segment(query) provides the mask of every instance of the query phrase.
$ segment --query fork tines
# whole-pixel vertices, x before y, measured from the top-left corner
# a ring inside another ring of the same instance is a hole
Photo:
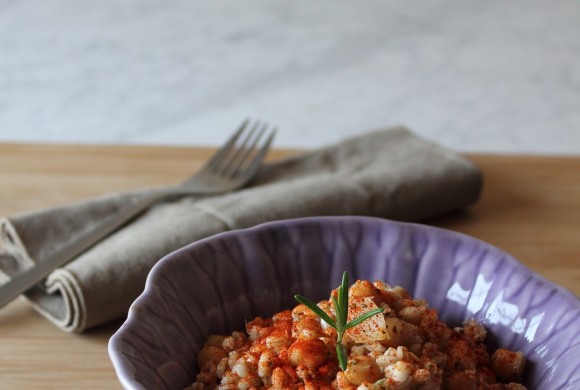
[[[228,176],[244,175],[248,170],[252,171],[258,167],[269,147],[275,134],[276,128],[269,130],[269,125],[265,122],[256,121],[252,122],[247,118],[217,154],[207,163],[207,168],[218,174]]]

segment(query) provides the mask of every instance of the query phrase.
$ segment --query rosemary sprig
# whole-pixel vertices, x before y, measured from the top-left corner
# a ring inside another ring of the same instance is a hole
[[[348,274],[345,270],[342,277],[342,282],[338,289],[337,297],[332,296],[332,300],[336,315],[336,320],[334,320],[313,301],[301,295],[295,295],[294,298],[299,302],[303,304],[320,317],[330,326],[337,331],[337,338],[336,351],[340,366],[343,371],[347,368],[347,356],[345,347],[342,343],[343,335],[346,330],[355,326],[375,315],[384,312],[379,308],[371,310],[348,322]]]

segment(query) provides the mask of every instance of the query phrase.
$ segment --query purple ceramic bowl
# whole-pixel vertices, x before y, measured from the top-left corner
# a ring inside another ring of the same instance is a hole
[[[244,329],[245,321],[258,315],[267,316],[295,305],[293,295],[299,293],[316,300],[327,298],[330,291],[338,285],[343,271],[348,270],[352,279],[380,280],[407,288],[414,297],[426,299],[448,324],[455,325],[470,317],[484,323],[490,332],[489,343],[492,348],[499,346],[523,351],[528,360],[524,382],[530,389],[580,389],[580,301],[572,294],[532,272],[512,257],[492,246],[471,237],[434,227],[363,217],[320,217],[270,222],[252,228],[223,233],[191,244],[165,257],[151,270],[144,292],[131,306],[127,321],[110,340],[109,353],[122,385],[130,389],[180,389],[192,383],[196,374],[196,355],[210,333],[222,334]]]

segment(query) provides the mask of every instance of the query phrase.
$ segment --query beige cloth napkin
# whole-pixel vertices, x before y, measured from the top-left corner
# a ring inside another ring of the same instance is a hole
[[[79,332],[104,322],[124,316],[133,300],[142,292],[147,274],[155,262],[170,252],[199,239],[227,230],[248,227],[271,220],[322,215],[363,215],[410,221],[426,220],[477,201],[482,183],[480,171],[473,163],[442,147],[418,137],[406,129],[398,127],[370,133],[324,148],[311,151],[265,165],[251,185],[243,190],[223,195],[203,198],[186,197],[176,201],[160,203],[133,222],[61,268],[51,273],[44,288],[39,287],[25,296],[37,310],[65,331]],[[112,194],[70,205],[43,210],[0,220],[0,278],[9,276],[38,262],[78,235],[153,189],[149,190]]]

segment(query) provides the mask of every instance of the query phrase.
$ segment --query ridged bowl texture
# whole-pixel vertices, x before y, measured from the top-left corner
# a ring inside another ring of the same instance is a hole
[[[486,326],[490,334],[488,341],[490,348],[502,347],[523,351],[527,359],[524,383],[531,389],[580,389],[580,302],[577,297],[534,273],[510,256],[493,246],[465,235],[430,226],[363,217],[319,217],[270,222],[252,228],[222,233],[191,244],[167,256],[158,262],[149,275],[144,292],[132,305],[126,321],[110,340],[109,353],[121,383],[127,389],[182,389],[194,381],[196,373],[196,355],[209,334],[227,334],[235,330],[244,330],[245,322],[257,316],[268,316],[296,305],[292,295],[301,294],[315,300],[327,299],[330,291],[338,286],[343,271],[348,271],[352,281],[357,279],[378,280],[407,288],[413,297],[425,299],[449,325],[458,325],[468,318],[474,318]]]

